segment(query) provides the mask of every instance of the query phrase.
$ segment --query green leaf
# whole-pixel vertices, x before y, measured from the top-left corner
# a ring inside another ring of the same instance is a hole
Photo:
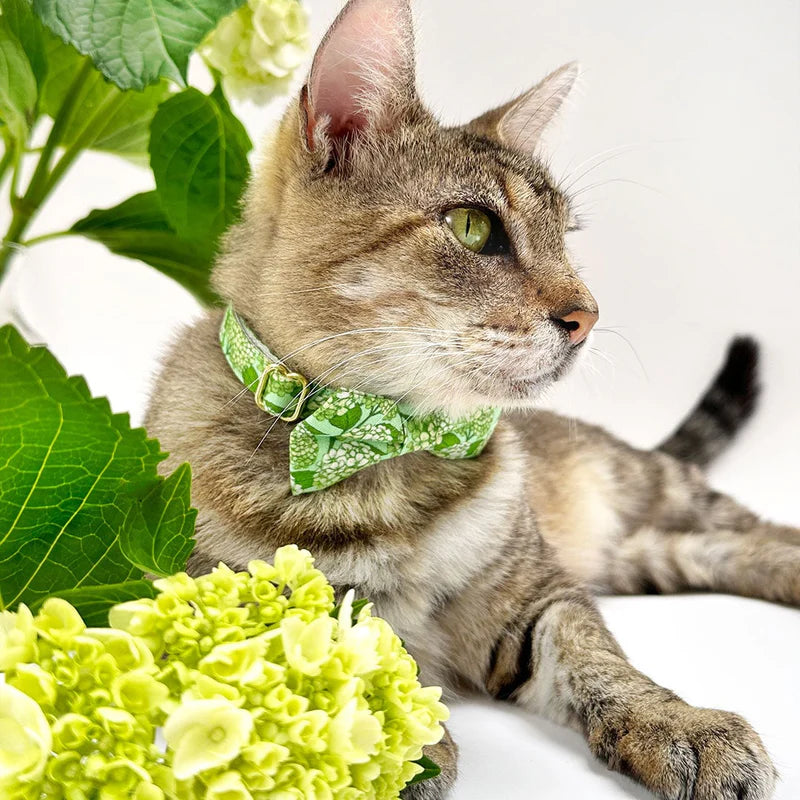
[[[2,18],[4,22],[19,41],[28,59],[39,88],[43,85],[47,71],[43,37],[44,29],[41,23],[34,14],[30,0],[2,0]]]
[[[367,598],[362,598],[354,601],[352,608],[353,621],[356,622],[359,614],[364,607],[370,602]]]
[[[57,596],[71,603],[79,612],[87,625],[91,627],[109,627],[108,612],[111,607],[119,603],[145,598],[152,598],[157,595],[157,591],[151,582],[146,580],[133,580],[124,583],[86,587],[60,591],[50,596]],[[42,598],[34,603],[31,610],[35,613],[46,598]]]
[[[152,122],[150,145],[151,164],[163,209],[173,228],[185,239],[213,241],[238,217],[239,202],[249,175],[248,153],[252,144],[243,126],[233,115],[219,87],[209,96],[190,88],[171,97],[160,106]]]
[[[34,0],[34,10],[52,31],[82,53],[90,56],[103,74],[121,88],[142,89],[162,76],[184,86],[188,60],[191,53],[220,20],[243,4],[244,0]]]
[[[169,94],[169,85],[164,81],[140,91],[130,90],[124,91],[105,79],[101,73],[92,68],[74,101],[75,113],[71,115],[61,137],[61,144],[69,146],[78,141],[86,148],[133,156],[144,156],[148,151],[150,123],[159,105]],[[48,67],[47,77],[42,90],[41,109],[54,118],[60,110],[69,89],[87,59],[71,46],[64,43],[57,37],[44,30],[45,51]]]
[[[414,776],[406,785],[408,786],[426,780],[437,777],[441,773],[441,769],[436,763],[426,756],[423,756],[412,763],[418,764],[423,767],[423,771]]]
[[[87,57],[83,56],[73,47],[65,43],[39,23],[42,33],[45,60],[48,66],[46,78],[42,87],[41,105],[43,112],[52,117],[56,116],[74,79],[80,70]]]
[[[3,13],[0,17],[0,118],[6,125],[13,139],[20,144],[26,141],[36,105],[38,93],[36,80],[28,57],[20,41],[13,32]]]
[[[83,377],[70,377],[45,347],[30,347],[11,326],[0,327],[0,608],[14,607],[20,602],[31,604],[43,597],[66,589],[120,583],[143,576],[125,557],[119,545],[119,535],[133,499],[124,493],[128,482],[157,479],[157,464],[164,457],[156,441],[148,439],[143,429],[131,429],[127,414],[113,414],[106,399],[92,398]]]
[[[116,254],[144,261],[178,282],[204,303],[212,303],[217,299],[208,282],[214,255],[213,243],[203,240],[192,242],[181,238],[174,232],[162,211],[157,193],[152,191],[132,196],[113,208],[93,211],[86,217],[75,223],[71,230],[103,244]]]
[[[358,616],[361,611],[370,601],[365,598],[354,600],[352,607],[352,620],[354,624],[358,621]],[[331,612],[330,616],[336,619],[338,619],[341,608],[341,604],[337,604]]]
[[[121,532],[120,545],[127,559],[145,572],[165,577],[183,570],[194,546],[193,532],[197,510],[190,506],[191,472],[189,464],[183,464],[165,480],[157,482],[140,500],[132,505]]]

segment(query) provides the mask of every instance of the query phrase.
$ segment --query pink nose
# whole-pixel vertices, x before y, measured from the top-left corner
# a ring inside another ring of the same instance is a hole
[[[570,342],[574,345],[578,345],[586,339],[599,318],[598,313],[584,310],[575,310],[561,317],[554,317],[553,321],[568,332]]]

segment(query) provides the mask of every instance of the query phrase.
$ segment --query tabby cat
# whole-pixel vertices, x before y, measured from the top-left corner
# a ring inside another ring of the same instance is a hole
[[[800,531],[770,524],[707,485],[701,471],[752,411],[756,390],[755,345],[746,339],[734,343],[725,367],[694,413],[663,446],[652,452],[637,451],[600,430],[527,408],[575,362],[597,317],[596,302],[571,265],[564,236],[575,224],[571,202],[535,153],[540,134],[561,105],[577,76],[574,64],[560,68],[522,96],[460,127],[441,127],[419,100],[415,87],[412,22],[407,0],[350,0],[324,38],[298,100],[286,112],[249,186],[241,222],[228,233],[213,276],[216,291],[237,313],[212,310],[180,335],[166,359],[145,422],[170,453],[165,471],[188,459],[194,472],[193,500],[200,510],[197,547],[189,569],[204,572],[222,560],[237,569],[289,542],[308,548],[339,591],[355,586],[396,629],[420,664],[426,681],[461,691],[475,689],[581,730],[597,758],[669,800],[760,800],[771,796],[777,775],[760,739],[744,719],[729,712],[692,707],[633,668],[599,615],[590,592],[637,593],[710,589],[800,605]],[[504,410],[488,442],[457,458],[422,449],[377,461],[313,492],[290,481],[290,437],[303,421],[303,407],[327,386],[351,389],[349,397],[392,398],[405,410],[399,427],[423,419],[460,420],[495,406]],[[218,342],[223,317],[241,325],[253,348],[286,361],[240,383]],[[405,789],[406,798],[444,798],[456,775],[456,747],[448,734],[429,755],[444,768],[439,778]],[[274,376],[298,383],[291,415],[252,398]]]

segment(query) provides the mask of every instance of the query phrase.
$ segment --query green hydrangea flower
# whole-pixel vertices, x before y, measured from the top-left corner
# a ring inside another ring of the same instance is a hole
[[[25,796],[25,791],[33,791],[35,786],[42,777],[52,744],[52,736],[49,724],[39,704],[22,691],[8,684],[0,684],[0,797]]]
[[[240,99],[248,98],[260,104],[287,90],[294,70],[304,62],[308,47],[308,20],[306,12],[298,0],[248,0],[244,5],[221,21],[199,48],[200,54],[210,67],[220,73],[226,93]]]
[[[172,764],[176,780],[186,780],[232,762],[249,742],[254,726],[252,715],[229,700],[222,698],[191,700],[183,703],[169,715],[164,730],[167,745],[174,753]]]
[[[354,616],[351,590],[334,616],[334,591],[307,552],[291,546],[278,549],[273,564],[253,560],[245,572],[234,572],[221,563],[211,574],[193,579],[182,573],[156,582],[158,597],[119,604],[110,611],[110,628],[87,628],[74,608],[62,600],[48,599],[35,618],[26,607],[0,615],[0,651],[6,683],[0,685],[0,797],[12,800],[267,800],[314,797],[335,800],[390,800],[422,769],[416,762],[424,746],[439,741],[447,711],[440,701],[441,689],[419,685],[415,663],[386,622],[373,616],[368,604]]]
[[[0,671],[11,669],[18,663],[31,661],[37,658],[38,653],[36,645],[37,636],[31,612],[23,604],[17,614],[6,611],[0,612]]]

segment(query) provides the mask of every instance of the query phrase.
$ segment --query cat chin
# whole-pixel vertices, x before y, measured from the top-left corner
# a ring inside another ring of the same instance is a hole
[[[555,382],[558,378],[549,376],[532,379],[510,379],[504,382],[498,389],[497,396],[486,398],[485,403],[490,405],[499,406],[506,409],[523,409],[535,407],[546,392]]]
[[[436,411],[444,411],[456,417],[472,412],[481,407],[492,406],[510,410],[533,408],[552,385],[569,369],[569,364],[536,377],[493,377],[492,386],[487,392],[486,380],[476,376],[470,381],[462,376],[428,396],[406,397],[406,402],[421,414]]]
[[[488,405],[511,409],[522,409],[534,407],[554,384],[572,370],[579,359],[583,347],[579,346],[561,357],[550,368],[528,375],[511,372],[503,374],[494,373],[490,376],[474,375],[461,375],[460,380],[468,384],[463,394],[475,401],[474,406]]]

